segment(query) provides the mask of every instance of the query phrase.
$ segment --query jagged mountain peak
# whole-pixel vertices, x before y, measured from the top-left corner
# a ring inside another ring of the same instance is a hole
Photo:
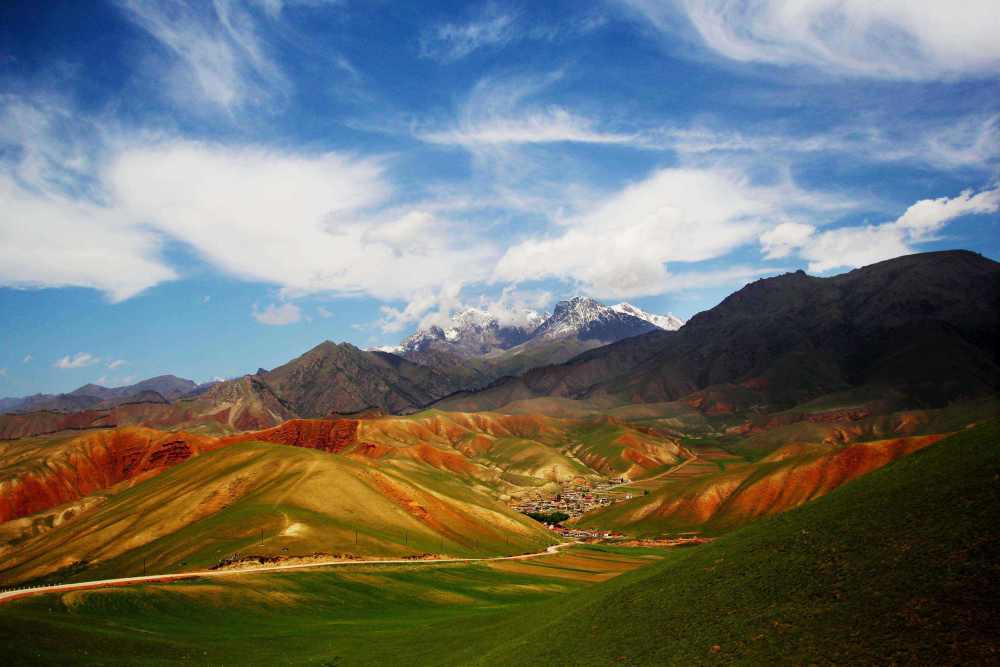
[[[575,338],[582,340],[598,340],[604,342],[611,342],[655,330],[659,326],[649,320],[605,305],[593,298],[579,296],[557,303],[552,314],[533,334],[532,338],[548,339]]]
[[[401,345],[403,353],[422,352],[430,350],[448,351],[467,356],[483,355],[496,350],[507,349],[527,340],[530,335],[545,319],[536,312],[529,310],[517,311],[501,318],[486,310],[470,307],[453,314],[447,321],[422,328],[405,340]]]

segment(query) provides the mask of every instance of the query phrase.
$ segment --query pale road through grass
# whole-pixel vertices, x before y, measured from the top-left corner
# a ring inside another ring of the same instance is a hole
[[[474,558],[445,558],[424,560],[402,559],[342,560],[225,570],[208,570],[156,575],[149,575],[34,587],[0,592],[0,604],[35,595],[149,583],[159,583],[205,577],[221,577],[245,574],[254,574],[311,568],[361,565],[422,564],[426,565],[517,560],[524,560],[537,558],[558,553],[559,549],[579,543],[576,540],[548,546],[544,551],[520,555]]]

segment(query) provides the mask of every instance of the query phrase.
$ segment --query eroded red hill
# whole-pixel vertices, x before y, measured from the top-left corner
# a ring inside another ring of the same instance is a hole
[[[0,459],[4,462],[3,479],[0,483],[0,522],[35,513],[88,495],[127,480],[145,478],[209,449],[219,446],[215,439],[183,433],[168,433],[141,427],[129,427],[105,431],[93,432],[61,441],[6,443],[0,444]]]

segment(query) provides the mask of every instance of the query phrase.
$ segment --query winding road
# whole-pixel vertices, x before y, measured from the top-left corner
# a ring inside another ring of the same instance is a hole
[[[427,560],[397,559],[367,560],[347,560],[272,566],[242,569],[195,571],[179,573],[140,576],[80,582],[11,590],[0,592],[0,604],[25,597],[49,593],[56,593],[99,588],[124,586],[149,583],[161,583],[196,578],[222,577],[311,568],[356,565],[387,565],[391,564],[430,565],[449,563],[464,563],[531,559],[554,554],[563,548],[578,543],[571,541],[549,546],[543,551],[521,555],[477,558],[447,558]]]

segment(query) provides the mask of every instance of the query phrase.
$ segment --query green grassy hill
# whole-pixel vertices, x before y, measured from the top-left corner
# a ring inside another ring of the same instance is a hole
[[[666,562],[580,594],[549,617],[524,618],[525,633],[507,638],[481,657],[480,664],[682,664],[727,662],[749,664],[995,664],[1000,657],[1000,504],[1000,428],[996,421],[962,432],[844,486],[796,510],[755,523],[703,547],[676,552]]]

